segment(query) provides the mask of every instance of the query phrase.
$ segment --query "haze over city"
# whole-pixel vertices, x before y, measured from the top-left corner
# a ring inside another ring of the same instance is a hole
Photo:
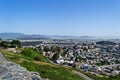
[[[13,32],[28,34],[32,34],[51,35],[58,35],[77,36],[120,36],[119,29],[120,31],[120,22],[119,24],[120,18],[120,0],[0,0],[0,32]]]

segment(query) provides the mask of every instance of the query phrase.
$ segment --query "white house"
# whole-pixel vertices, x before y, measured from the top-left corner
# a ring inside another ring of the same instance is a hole
[[[58,56],[60,57],[56,60],[56,63],[60,64],[64,63],[64,60],[62,56]]]

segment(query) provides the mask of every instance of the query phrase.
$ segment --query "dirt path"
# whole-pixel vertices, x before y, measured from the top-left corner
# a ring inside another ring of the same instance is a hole
[[[86,80],[95,80],[91,78],[80,72],[75,70],[71,71],[75,74],[77,74],[82,77]]]

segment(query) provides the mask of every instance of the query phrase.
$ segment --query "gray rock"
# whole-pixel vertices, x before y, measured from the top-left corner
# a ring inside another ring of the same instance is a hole
[[[12,62],[4,61],[5,62],[1,62],[0,65],[0,80],[49,80],[47,79],[41,78],[38,72],[31,72],[26,69],[27,68],[22,67],[18,64],[16,64]]]

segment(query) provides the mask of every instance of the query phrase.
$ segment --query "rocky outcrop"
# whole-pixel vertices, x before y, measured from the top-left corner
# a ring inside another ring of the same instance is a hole
[[[23,67],[18,64],[12,62],[6,61],[2,61],[4,62],[0,62],[0,80],[47,80],[49,79],[45,79],[40,77],[38,72],[31,72],[27,70],[27,69]]]

